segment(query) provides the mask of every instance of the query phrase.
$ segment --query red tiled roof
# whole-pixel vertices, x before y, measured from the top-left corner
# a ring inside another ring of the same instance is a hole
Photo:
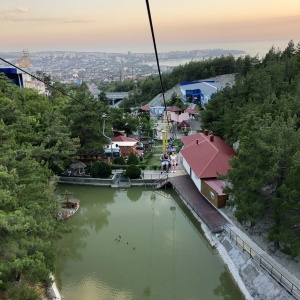
[[[131,138],[124,136],[115,136],[117,137],[113,137],[112,140],[114,142],[137,142],[139,141],[133,138]]]
[[[140,109],[144,111],[149,111],[150,110],[150,106],[141,106]]]
[[[199,142],[205,140],[204,135],[200,133],[197,133],[192,135],[186,136],[181,138],[181,140],[185,146],[191,143],[195,143],[198,138],[198,140]]]
[[[184,137],[181,139],[185,146],[180,152],[197,177],[202,179],[205,178],[216,178],[218,173],[219,174],[225,175],[231,167],[229,163],[230,158],[238,154],[227,144],[223,140],[216,136],[213,136],[213,141],[210,140],[210,136],[206,136],[205,134],[201,133],[196,134]]]
[[[129,156],[130,153],[132,152],[137,155],[138,155],[138,151],[135,149],[129,146],[123,146],[121,147],[120,145],[120,151],[122,156],[124,157]]]
[[[184,120],[176,126],[180,127],[190,127],[190,125],[187,121]]]
[[[199,110],[195,109],[187,109],[184,111],[190,114],[195,114],[201,112]]]
[[[176,112],[182,111],[182,109],[176,106],[170,106],[172,107],[167,107],[166,111],[167,109],[167,111]]]

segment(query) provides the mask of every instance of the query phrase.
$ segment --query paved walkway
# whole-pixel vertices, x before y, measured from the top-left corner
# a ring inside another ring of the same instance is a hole
[[[172,176],[169,180],[173,187],[176,191],[181,197],[193,210],[203,221],[208,227],[212,232],[219,232],[223,230],[223,225],[227,224],[228,222],[218,210],[207,200],[205,198],[199,191],[191,179],[189,175],[181,175],[179,176]]]

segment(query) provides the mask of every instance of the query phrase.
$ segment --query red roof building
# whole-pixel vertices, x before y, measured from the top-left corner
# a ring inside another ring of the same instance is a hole
[[[182,109],[176,106],[170,106],[172,107],[168,107],[167,106],[166,111],[175,112],[181,112],[182,110]]]
[[[150,111],[150,106],[146,106],[148,105],[144,106],[141,106],[140,109],[144,111]]]
[[[120,149],[120,155],[124,157],[127,157],[132,152],[138,156],[142,155],[144,151],[145,150],[140,150],[136,149],[139,144],[139,141],[133,138],[131,138],[124,136],[117,136],[112,138],[112,143],[113,141],[112,147],[114,148],[117,144]]]
[[[184,111],[192,115],[196,114],[200,112],[200,110],[194,109],[187,109]]]
[[[183,128],[182,127],[190,128],[190,124],[185,120],[184,120],[178,124],[177,127]]]
[[[184,145],[183,149],[180,152],[182,156],[182,162],[183,166],[201,193],[210,201],[219,207],[218,202],[214,203],[215,199],[217,202],[219,195],[223,200],[224,196],[221,190],[214,187],[219,186],[225,186],[225,182],[217,183],[218,179],[217,178],[218,174],[225,175],[230,168],[229,161],[232,157],[238,155],[233,148],[232,148],[217,136],[209,135],[207,130],[205,133],[197,133],[189,136],[183,137],[181,139]],[[211,181],[206,179],[214,179]]]
[[[117,137],[114,137],[113,136],[112,141],[116,143],[119,142],[133,142],[137,143],[139,141],[133,138],[131,138],[124,136],[115,136]]]

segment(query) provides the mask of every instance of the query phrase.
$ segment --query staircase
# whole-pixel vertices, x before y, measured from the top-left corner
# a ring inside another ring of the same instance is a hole
[[[131,182],[129,177],[121,175],[122,174],[117,173],[115,177],[112,181],[111,187],[114,188],[126,188],[131,187]]]
[[[168,175],[166,175],[157,180],[153,183],[153,187],[156,189],[158,189],[164,186],[169,182],[169,178]]]

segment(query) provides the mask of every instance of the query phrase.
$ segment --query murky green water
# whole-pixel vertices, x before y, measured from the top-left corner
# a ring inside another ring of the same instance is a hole
[[[165,189],[156,192],[152,190],[143,188],[133,188],[121,190],[103,187],[95,187],[64,185],[59,185],[60,192],[67,189],[73,192],[75,197],[80,200],[81,206],[78,213],[66,221],[67,225],[71,229],[71,233],[65,235],[62,241],[57,245],[60,253],[57,263],[56,280],[64,300],[135,299],[153,299],[157,300],[170,299],[201,299],[205,300],[224,299],[244,299],[240,291],[227,270],[217,252],[209,244],[203,236],[201,228],[173,190]]]

